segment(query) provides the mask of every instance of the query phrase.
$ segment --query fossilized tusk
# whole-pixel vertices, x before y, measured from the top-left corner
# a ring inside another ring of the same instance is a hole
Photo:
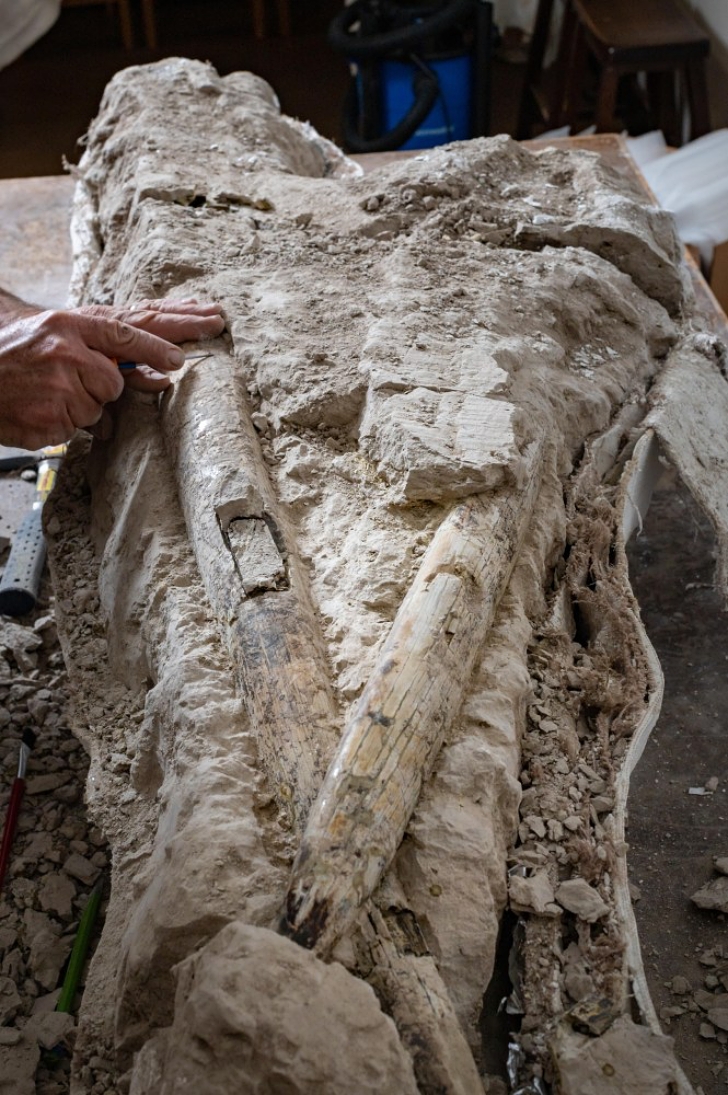
[[[247,407],[246,396],[226,347],[217,344],[203,369],[190,369],[175,385],[161,416],[167,448],[175,464],[181,504],[207,594],[228,641],[242,694],[255,729],[265,768],[291,824],[301,826],[336,744],[337,706],[328,683],[328,669],[306,584],[283,524]]]
[[[355,912],[375,888],[400,843],[425,778],[460,706],[473,666],[511,572],[531,514],[541,476],[542,442],[530,445],[525,482],[521,489],[470,498],[455,507],[441,524],[395,620],[377,666],[364,691],[314,805],[293,870],[281,930],[300,943],[325,953],[344,932]]]

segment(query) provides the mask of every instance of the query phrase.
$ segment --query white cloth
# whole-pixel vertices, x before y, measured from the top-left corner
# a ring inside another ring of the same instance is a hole
[[[728,160],[728,129],[720,129],[670,152],[662,139],[663,152],[660,156],[660,134],[653,139],[657,152],[645,163],[643,159],[642,172],[659,203],[674,215],[678,232],[683,241],[698,248],[707,268],[712,264],[714,248],[728,240],[728,177],[726,171]],[[643,150],[638,146],[638,154]]]
[[[0,68],[4,68],[22,54],[25,50],[50,29],[60,14],[61,0],[0,0]]]

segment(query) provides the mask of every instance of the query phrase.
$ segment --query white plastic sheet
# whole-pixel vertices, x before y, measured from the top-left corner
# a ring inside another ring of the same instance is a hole
[[[703,261],[710,266],[715,247],[728,239],[728,129],[721,129],[700,138],[672,152],[668,149],[661,134],[648,134],[640,138],[628,140],[628,146],[661,206],[674,214],[679,234],[683,241],[698,248]]]

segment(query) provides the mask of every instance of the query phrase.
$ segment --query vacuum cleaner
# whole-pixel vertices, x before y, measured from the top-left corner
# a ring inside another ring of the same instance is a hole
[[[493,29],[491,0],[356,0],[332,19],[328,36],[331,47],[349,59],[352,75],[344,103],[342,127],[343,142],[347,150],[358,153],[405,149],[424,149],[451,141],[487,135],[489,123],[491,41]]]

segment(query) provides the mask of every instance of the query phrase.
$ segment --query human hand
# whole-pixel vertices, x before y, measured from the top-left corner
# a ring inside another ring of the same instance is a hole
[[[140,391],[159,392],[170,383],[167,373],[181,367],[185,356],[172,342],[215,336],[225,327],[219,306],[192,301],[147,301],[129,307],[87,306],[66,311],[44,311],[0,291],[0,443],[32,449],[63,442],[77,429],[100,425],[98,432],[108,437],[110,421],[103,413],[104,404],[117,400],[125,385]],[[115,364],[121,360],[143,363],[122,375]]]
[[[225,325],[220,306],[214,303],[200,303],[196,299],[174,300],[162,299],[158,300],[145,300],[126,307],[115,307],[95,305],[81,307],[78,311],[90,316],[116,319],[171,343],[175,343],[213,337],[221,333]],[[139,361],[137,369],[124,371],[123,378],[126,386],[135,390],[147,392],[159,392],[169,386],[171,382],[165,367],[148,361],[128,351],[124,356],[118,354],[118,361]]]

